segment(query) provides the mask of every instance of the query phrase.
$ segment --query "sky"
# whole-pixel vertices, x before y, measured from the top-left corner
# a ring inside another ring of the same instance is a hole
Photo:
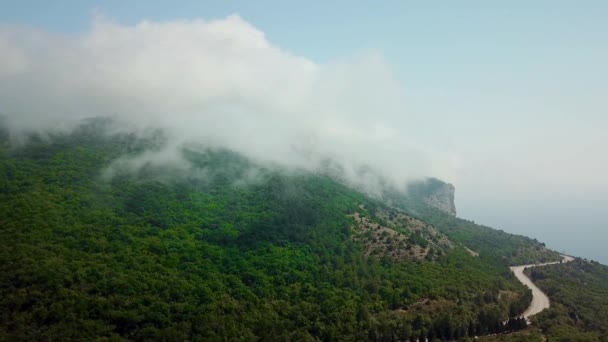
[[[604,1],[458,1],[387,1],[372,3],[345,1],[309,1],[300,3],[281,1],[181,1],[178,6],[169,1],[0,1],[0,110],[19,127],[32,127],[67,121],[82,115],[114,115],[137,124],[158,124],[172,128],[181,139],[201,139],[238,150],[255,157],[299,166],[317,164],[328,156],[348,165],[373,164],[396,182],[426,175],[438,177],[455,184],[458,215],[509,232],[531,236],[560,251],[608,263],[608,179],[608,65],[608,4]]]

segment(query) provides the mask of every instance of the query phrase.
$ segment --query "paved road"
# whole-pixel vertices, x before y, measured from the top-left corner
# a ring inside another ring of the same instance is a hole
[[[524,318],[528,319],[530,317],[550,307],[550,302],[548,297],[526,276],[523,272],[525,268],[533,267],[537,267],[554,264],[560,263],[559,261],[557,262],[551,262],[547,263],[523,265],[510,267],[510,268],[515,275],[519,281],[532,290],[533,299],[530,305],[523,314]],[[575,259],[571,258],[573,257],[563,255],[563,258],[561,262],[569,262]]]

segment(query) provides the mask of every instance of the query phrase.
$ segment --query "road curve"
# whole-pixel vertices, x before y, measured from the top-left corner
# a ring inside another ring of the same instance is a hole
[[[562,255],[563,257],[562,261],[534,264],[523,265],[510,267],[511,270],[515,275],[519,281],[532,290],[532,301],[529,307],[525,311],[522,316],[528,320],[528,318],[550,307],[550,302],[548,297],[523,273],[526,268],[533,267],[537,267],[560,263],[561,262],[569,262],[575,259],[569,256]]]

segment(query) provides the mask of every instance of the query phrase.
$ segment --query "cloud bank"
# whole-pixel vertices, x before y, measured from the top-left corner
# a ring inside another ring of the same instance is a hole
[[[76,35],[61,35],[26,27],[0,27],[0,112],[6,116],[13,131],[68,128],[83,118],[99,116],[112,117],[128,127],[140,129],[160,127],[167,131],[173,148],[191,142],[232,149],[256,160],[272,162],[292,167],[313,169],[329,158],[340,164],[348,175],[355,176],[362,165],[368,165],[381,172],[391,180],[398,183],[429,175],[439,175],[450,166],[450,159],[422,148],[409,138],[408,131],[421,129],[409,123],[403,87],[394,79],[392,71],[379,53],[369,52],[325,64],[285,51],[269,42],[263,33],[237,15],[210,21],[198,20],[159,22],[143,21],[130,27],[99,18],[94,19],[89,31]]]

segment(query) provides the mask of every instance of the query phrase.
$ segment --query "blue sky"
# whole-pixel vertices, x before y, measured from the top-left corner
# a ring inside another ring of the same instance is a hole
[[[608,224],[605,194],[608,189],[608,152],[608,103],[608,2],[604,1],[417,1],[384,1],[380,2],[324,1],[289,2],[283,1],[180,1],[178,5],[170,1],[0,1],[0,24],[31,27],[76,37],[89,31],[96,13],[127,28],[145,20],[153,22],[171,22],[183,19],[222,19],[234,13],[263,33],[272,45],[321,65],[330,65],[371,53],[381,54],[390,71],[390,75],[403,87],[404,116],[396,126],[401,135],[411,137],[417,146],[454,157],[453,168],[436,174],[456,184],[457,207],[461,216],[508,231],[533,236],[560,250],[608,262],[604,244],[608,239]]]
[[[134,24],[142,20],[161,21],[188,18],[217,19],[236,13],[265,33],[270,41],[283,48],[319,62],[324,62],[369,49],[376,49],[382,52],[405,84],[416,84],[414,91],[430,88],[440,91],[462,86],[480,91],[494,78],[500,78],[504,86],[514,88],[535,86],[555,89],[561,73],[565,73],[567,81],[593,87],[604,84],[604,80],[596,76],[597,68],[608,56],[605,40],[608,33],[608,26],[605,19],[608,12],[608,4],[604,1],[512,1],[506,2],[470,1],[455,2],[437,1],[384,1],[373,4],[353,1],[314,1],[300,2],[276,1],[180,1],[178,6],[172,1],[6,1],[0,14],[0,21],[5,23],[26,24],[57,31],[77,33],[88,29],[95,12],[124,24]]]

